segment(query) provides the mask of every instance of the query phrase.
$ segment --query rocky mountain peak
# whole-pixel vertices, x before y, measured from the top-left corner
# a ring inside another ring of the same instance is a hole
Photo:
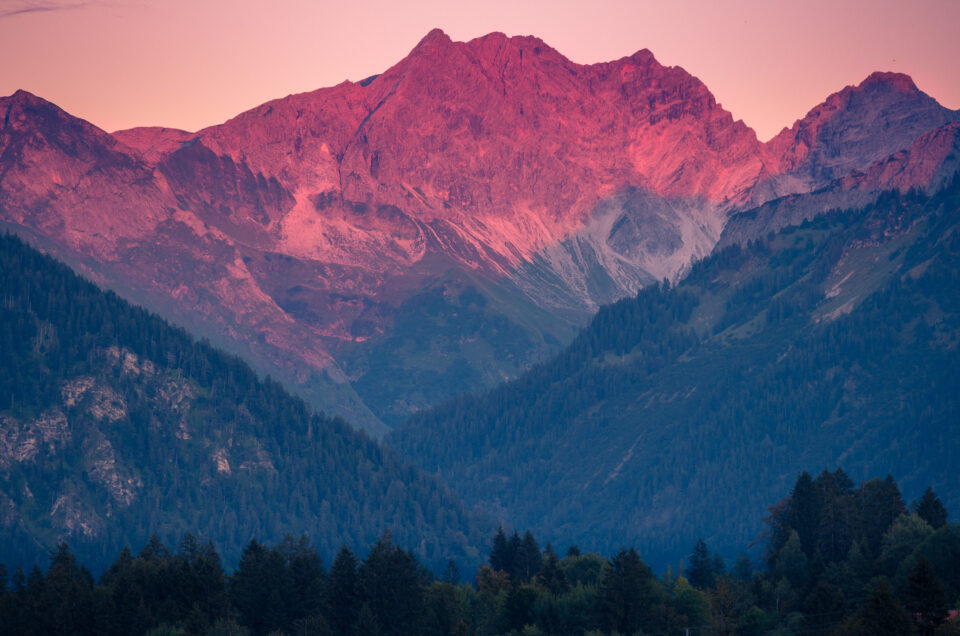
[[[890,87],[895,89],[906,95],[916,95],[920,93],[911,76],[903,73],[895,72],[887,72],[877,71],[872,73],[858,85],[858,89],[866,89],[876,87]]]
[[[414,50],[432,46],[447,46],[452,44],[451,38],[440,28],[433,28],[424,36],[416,46]]]
[[[863,170],[879,160],[905,149],[921,134],[960,119],[960,113],[941,106],[936,100],[919,90],[909,76],[901,73],[875,72],[856,86],[849,86],[831,95],[790,128],[784,130],[767,143],[767,148],[779,164],[780,172],[794,174],[815,184],[823,184],[843,176],[854,170]]]

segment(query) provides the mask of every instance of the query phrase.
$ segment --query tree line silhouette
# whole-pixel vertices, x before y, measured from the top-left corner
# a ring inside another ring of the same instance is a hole
[[[931,489],[908,510],[893,479],[872,479],[855,487],[842,469],[800,475],[788,497],[770,508],[765,552],[755,563],[743,552],[730,567],[701,540],[693,548],[685,564],[656,576],[633,547],[606,558],[571,545],[561,559],[549,543],[542,550],[532,533],[498,531],[490,543],[488,562],[466,583],[452,560],[438,577],[385,533],[362,558],[343,546],[327,571],[317,550],[306,537],[287,537],[272,547],[251,539],[233,572],[226,574],[214,545],[187,534],[172,551],[154,536],[136,556],[126,547],[96,582],[64,543],[51,553],[48,568],[0,575],[0,624],[12,634],[77,634],[392,635],[683,634],[731,634],[944,635],[960,633],[960,622],[948,619],[960,596],[960,524],[949,523],[946,509]]]

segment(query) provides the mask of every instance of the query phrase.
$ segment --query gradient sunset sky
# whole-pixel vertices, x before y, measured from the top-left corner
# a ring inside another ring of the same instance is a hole
[[[482,2],[367,0],[232,0],[0,0],[0,96],[24,88],[107,130],[143,125],[161,125],[193,130],[219,122],[270,99],[362,78],[381,72],[404,57],[431,28],[440,27],[455,40],[468,40],[496,30],[511,35],[535,35],[577,63],[614,60],[648,47],[662,64],[681,66],[704,81],[721,104],[767,139],[802,115],[832,92],[859,82],[874,70],[908,72],[922,89],[950,108],[960,108],[960,0],[814,0],[805,2],[772,0],[682,1],[486,0]]]

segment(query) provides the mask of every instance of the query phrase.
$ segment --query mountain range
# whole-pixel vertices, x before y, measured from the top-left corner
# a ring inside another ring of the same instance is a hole
[[[718,104],[705,85],[680,67],[663,66],[647,49],[608,64],[578,65],[536,38],[491,34],[463,44],[434,29],[399,63],[377,76],[272,101],[198,132],[146,127],[108,133],[23,90],[0,100],[0,222],[99,283],[234,352],[303,395],[311,404],[380,435],[418,411],[466,390],[489,388],[562,350],[599,307],[662,279],[675,281],[721,241],[739,244],[836,207],[868,204],[884,189],[939,188],[957,168],[960,113],[944,108],[901,74],[877,73],[835,94],[767,143]]]
[[[389,438],[399,450],[492,518],[532,528],[562,545],[573,543],[608,549],[635,544],[653,565],[675,564],[700,538],[730,557],[750,542],[763,543],[764,524],[747,514],[785,497],[802,465],[831,470],[841,467],[858,482],[881,470],[893,474],[910,500],[920,496],[926,483],[933,484],[951,510],[960,504],[956,465],[960,399],[960,173],[935,194],[886,192],[866,207],[831,212],[740,245],[733,244],[696,263],[676,285],[658,284],[602,309],[561,354],[484,394],[460,397],[415,415]]]
[[[272,101],[198,132],[142,127],[108,133],[23,90],[0,100],[0,227],[66,264],[96,287],[11,237],[0,238],[3,332],[0,358],[0,529],[10,562],[29,562],[65,537],[91,564],[156,532],[169,544],[189,530],[212,538],[231,561],[251,536],[276,541],[285,532],[307,532],[325,555],[344,543],[369,544],[387,527],[431,566],[447,555],[473,568],[493,521],[605,552],[636,544],[654,567],[675,561],[701,537],[724,555],[758,537],[758,509],[784,496],[799,470],[843,467],[855,480],[891,471],[909,498],[931,484],[951,510],[960,504],[951,460],[957,454],[959,303],[960,113],[943,107],[902,74],[876,73],[834,94],[766,143],[718,104],[704,84],[681,68],[661,65],[648,50],[605,64],[577,65],[536,38],[494,34],[459,43],[435,29],[396,65],[377,76]]]

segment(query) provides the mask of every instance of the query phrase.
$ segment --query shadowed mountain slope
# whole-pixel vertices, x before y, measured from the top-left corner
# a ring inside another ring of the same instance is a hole
[[[843,467],[857,480],[881,470],[892,472],[910,497],[930,483],[954,506],[960,501],[954,467],[958,451],[960,300],[960,177],[935,194],[888,192],[861,210],[828,213],[741,246],[733,245],[700,262],[674,287],[657,285],[603,309],[562,354],[489,392],[457,399],[416,415],[389,438],[410,458],[451,485],[464,499],[492,515],[531,527],[560,544],[571,542],[612,548],[635,543],[652,563],[677,562],[701,536],[724,553],[757,537],[762,525],[742,512],[776,499],[802,467]]]
[[[240,359],[223,353],[81,279],[64,266],[7,235],[0,235],[0,438],[0,560],[9,565],[39,563],[63,539],[91,565],[101,566],[124,546],[142,546],[153,532],[170,545],[190,531],[211,539],[232,563],[250,539],[278,541],[286,534],[307,533],[327,560],[344,544],[369,545],[387,529],[438,569],[451,554],[466,566],[476,566],[482,533],[476,520],[449,491],[343,421],[314,414],[302,400],[291,396],[274,381],[263,381]]]

